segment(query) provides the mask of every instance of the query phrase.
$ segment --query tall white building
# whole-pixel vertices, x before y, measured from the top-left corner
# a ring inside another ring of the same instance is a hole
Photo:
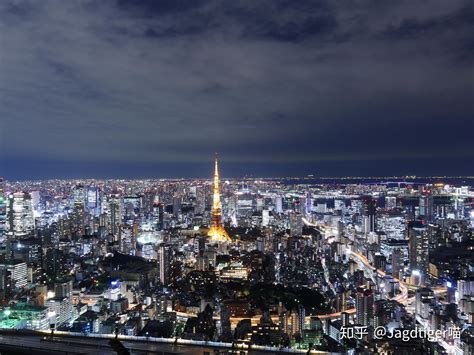
[[[29,236],[34,230],[35,226],[32,199],[30,194],[22,192],[17,192],[9,196],[7,216],[8,214],[8,228],[10,233],[15,237],[22,237]]]
[[[72,315],[73,308],[71,298],[65,297],[55,297],[49,299],[45,301],[45,306],[49,308],[55,318],[55,323],[56,327],[65,323],[71,319]]]
[[[268,209],[264,209],[263,211],[262,209],[262,226],[265,227],[269,225],[270,221],[270,211]]]
[[[275,202],[275,212],[278,213],[282,213],[283,211],[283,200],[282,196],[277,196],[275,199],[274,204]]]
[[[16,260],[17,261],[7,261],[0,263],[0,290],[12,290],[22,288],[27,285],[27,277],[28,271],[27,264],[24,262]]]
[[[40,191],[36,190],[30,192],[33,208],[36,211],[40,209],[41,205],[41,200]]]
[[[164,286],[168,286],[170,279],[170,273],[171,253],[172,251],[170,246],[165,244],[160,244],[158,248],[158,257],[159,277],[160,281]]]

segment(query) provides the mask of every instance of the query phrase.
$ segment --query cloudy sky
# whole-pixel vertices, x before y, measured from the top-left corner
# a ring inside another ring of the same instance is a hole
[[[411,174],[474,175],[474,3],[470,1],[443,0],[433,1],[399,0],[296,1],[118,0],[91,1],[57,0],[6,0],[0,2],[0,174],[10,179],[39,179],[57,177],[207,177],[212,169],[211,161],[215,150],[221,154],[223,176],[279,176],[315,174],[321,176]]]

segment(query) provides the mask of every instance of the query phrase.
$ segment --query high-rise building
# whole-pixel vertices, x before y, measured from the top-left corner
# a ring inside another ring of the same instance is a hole
[[[119,227],[122,222],[122,203],[121,198],[119,194],[115,193],[110,196],[109,201],[110,228],[111,228],[110,232],[115,236],[117,236],[119,232]]]
[[[158,247],[158,256],[159,278],[160,282],[165,286],[168,286],[170,281],[170,267],[172,252],[171,246],[164,244],[160,244]]]
[[[3,238],[7,230],[7,201],[4,194],[3,180],[4,179],[0,177],[0,238]]]
[[[41,207],[41,196],[40,191],[36,190],[32,190],[34,191],[30,191],[29,193],[31,197],[33,209],[36,211],[40,209]]]
[[[211,225],[208,234],[211,240],[220,242],[225,241],[233,241],[230,237],[223,226],[222,221],[222,207],[220,199],[219,179],[218,164],[218,159],[216,153],[215,162],[214,182],[213,193],[213,198],[211,216]]]
[[[220,320],[221,334],[220,339],[223,341],[228,341],[226,342],[232,341],[231,322],[230,317],[230,313],[227,307],[225,305],[221,307],[220,316]]]
[[[312,213],[313,205],[313,200],[312,196],[310,192],[307,192],[306,194],[305,205],[305,209],[304,213],[307,215],[309,215]]]
[[[176,219],[178,217],[180,212],[181,206],[181,200],[178,196],[174,196],[172,201],[173,205],[173,215]]]
[[[54,317],[55,326],[59,326],[67,322],[72,316],[72,312],[73,308],[72,306],[71,299],[67,297],[53,297],[55,298],[50,298],[45,301],[45,306],[49,308],[55,316]]]
[[[416,290],[415,299],[415,309],[416,315],[424,319],[428,319],[431,310],[431,306],[435,303],[436,299],[433,290],[429,288],[420,288]]]
[[[134,227],[127,224],[125,224],[120,226],[119,230],[119,234],[120,252],[124,254],[134,255],[135,251],[136,244],[136,240],[134,237]]]
[[[263,209],[262,212],[262,224],[261,222],[262,227],[267,227],[269,225],[270,221],[270,211],[267,209]]]
[[[391,256],[392,262],[392,276],[398,279],[400,278],[400,272],[403,266],[403,256],[402,251],[398,248],[393,251],[393,252]]]
[[[372,232],[376,232],[376,201],[372,200],[373,199],[369,199],[364,202],[364,230],[365,234],[368,234]]]
[[[32,201],[30,194],[22,192],[17,192],[9,196],[8,207],[7,211],[8,229],[9,231],[15,239],[30,237],[34,231],[35,224]]]
[[[374,264],[375,268],[381,270],[385,271],[386,267],[386,263],[387,261],[385,255],[384,255],[380,253],[375,253],[374,258]]]
[[[205,200],[206,195],[204,189],[201,187],[196,187],[195,207],[194,209],[196,215],[201,215],[204,213],[206,204],[206,198]]]
[[[410,267],[412,271],[417,270],[424,274],[426,274],[428,270],[429,262],[429,238],[426,227],[425,225],[418,221],[410,222],[408,226],[409,254]]]
[[[156,190],[154,189],[147,189],[144,191],[143,198],[143,210],[145,214],[147,214],[151,212],[153,208],[154,202],[156,195]]]
[[[85,216],[84,203],[83,203],[76,201],[74,205],[72,216],[72,224],[73,232],[76,236],[77,237],[81,237],[86,234],[85,233]]]
[[[164,205],[161,203],[155,203],[153,207],[153,215],[154,217],[156,222],[156,226],[158,230],[163,230],[164,228]]]
[[[282,213],[283,211],[283,197],[281,196],[276,196],[275,199],[274,204],[275,202],[275,212],[278,213]]]
[[[427,230],[429,246],[429,251],[432,251],[439,247],[444,246],[445,242],[445,231],[443,227],[441,225],[433,223],[429,223],[427,226]]]
[[[428,221],[430,221],[433,219],[434,213],[433,196],[429,195],[424,195],[420,197],[419,202],[419,213],[420,217]]]
[[[86,201],[86,190],[83,184],[76,184],[78,185],[74,186],[73,193],[73,203],[80,203],[84,204]]]
[[[304,307],[300,305],[297,311],[293,311],[291,314],[291,327],[292,325],[291,333],[294,334],[300,334],[300,336],[305,328],[305,311]]]
[[[290,334],[291,329],[290,328],[291,324],[289,320],[288,313],[287,311],[284,311],[279,314],[279,325],[280,331],[286,334]]]
[[[299,304],[298,311],[298,329],[300,334],[302,334],[302,333],[305,329],[306,328],[305,323],[306,312],[304,306],[300,305]]]
[[[380,299],[374,302],[374,322],[373,326],[376,327],[384,326],[388,323],[389,323],[392,318],[393,304],[392,302],[384,299]]]
[[[292,211],[290,214],[290,232],[291,236],[295,237],[300,236],[302,235],[303,225],[302,217],[300,213]]]
[[[98,187],[90,186],[87,190],[86,202],[86,206],[89,211],[95,216],[99,215],[100,211],[100,196]]]
[[[357,290],[356,301],[356,323],[363,326],[367,326],[372,325],[373,321],[374,307],[374,296],[372,290],[364,289],[360,288]]]
[[[27,263],[17,260],[7,261],[0,262],[0,290],[5,291],[9,291],[19,289],[25,287],[27,284]]]
[[[102,239],[107,233],[107,231],[111,228],[108,228],[108,226],[110,221],[106,213],[101,213],[99,216],[98,234]]]

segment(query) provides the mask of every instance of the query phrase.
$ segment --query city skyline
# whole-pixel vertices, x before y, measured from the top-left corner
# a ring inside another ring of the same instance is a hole
[[[3,177],[12,180],[59,178],[128,178],[205,177],[209,175],[202,167],[216,149],[221,153],[227,176],[287,176],[290,170],[293,176],[473,175],[474,152],[471,134],[473,127],[472,33],[474,14],[472,1],[394,2],[387,4],[311,1],[288,2],[284,1],[241,1],[226,5],[218,1],[119,1],[113,2],[77,1],[4,1],[0,6],[2,60],[0,66],[0,167]]]
[[[474,27],[474,0],[339,0],[0,0],[0,353],[35,354],[208,354],[427,354],[474,355]]]
[[[264,352],[331,353],[396,351],[400,346],[411,352],[430,353],[437,349],[448,354],[471,354],[473,349],[474,294],[473,261],[474,194],[472,180],[438,178],[433,181],[398,179],[371,182],[347,178],[337,182],[315,182],[310,179],[221,179],[216,153],[213,179],[89,180],[57,180],[24,182],[0,181],[0,349],[4,350],[47,349],[54,353],[65,348],[72,337],[81,343],[81,352],[94,351],[99,343],[115,333],[115,342],[102,343],[102,349],[122,349],[123,353],[139,350],[164,350],[169,342],[190,352],[206,354],[210,351],[196,346],[222,349],[225,354],[235,353],[236,348],[257,354]]]

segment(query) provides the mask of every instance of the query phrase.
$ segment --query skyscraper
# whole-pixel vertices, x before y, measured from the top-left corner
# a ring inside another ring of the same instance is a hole
[[[4,194],[3,182],[3,178],[0,178],[0,237],[4,237],[3,236],[6,232],[7,225],[6,224],[6,200]]]
[[[403,266],[403,256],[402,251],[398,248],[393,251],[393,252],[391,256],[392,260],[392,276],[396,278],[400,278],[400,272]]]
[[[74,187],[73,192],[73,202],[76,203],[80,203],[84,204],[86,200],[86,194],[84,185],[80,184],[78,184]]]
[[[409,254],[410,267],[412,271],[417,270],[425,274],[426,274],[428,270],[429,260],[429,236],[425,225],[418,221],[414,221],[416,222],[411,222],[408,226],[409,250],[408,248]]]
[[[9,232],[16,238],[23,238],[31,236],[34,230],[35,226],[31,196],[27,193],[21,192],[17,192],[9,196],[8,213],[7,211],[8,217]]]
[[[172,201],[173,207],[173,215],[176,219],[178,217],[180,212],[181,206],[181,200],[179,196],[174,196]]]
[[[429,315],[430,309],[430,305],[434,304],[436,301],[435,295],[432,289],[428,288],[417,288],[415,296],[415,313],[423,319],[427,319]]]
[[[73,230],[76,237],[82,237],[85,233],[85,218],[84,203],[77,201],[74,204],[73,212],[72,214]]]
[[[373,199],[369,199],[364,202],[364,230],[365,234],[371,233],[376,231],[376,201],[372,200]]]
[[[290,216],[290,232],[291,236],[295,237],[303,235],[302,234],[303,226],[302,217],[300,213],[291,211]]]
[[[90,186],[87,191],[87,195],[86,199],[87,209],[95,216],[99,215],[100,210],[99,205],[100,207],[100,202],[99,200],[100,196],[98,188],[94,186]]]
[[[171,251],[171,247],[168,245],[164,244],[160,244],[158,247],[158,255],[159,277],[160,281],[164,286],[168,286],[170,279],[170,275]]]
[[[424,195],[420,197],[419,202],[419,213],[420,217],[424,218],[425,220],[430,221],[433,219],[434,210],[433,205],[433,197],[430,195]]]
[[[216,153],[215,162],[214,184],[213,193],[213,198],[211,216],[211,226],[208,235],[212,241],[230,241],[232,240],[225,230],[222,223],[222,208],[220,198],[219,180],[218,165],[218,159]]]
[[[122,221],[122,202],[119,194],[112,194],[110,198],[109,205],[110,220],[111,232],[114,236],[117,236],[119,231],[119,227]]]
[[[156,223],[156,228],[159,230],[163,230],[164,226],[164,205],[161,203],[154,203],[153,208],[153,216]]]
[[[374,296],[372,291],[370,290],[360,288],[357,290],[356,301],[356,323],[363,326],[367,326],[372,325],[373,321],[373,317],[374,311],[373,312],[374,302]]]

